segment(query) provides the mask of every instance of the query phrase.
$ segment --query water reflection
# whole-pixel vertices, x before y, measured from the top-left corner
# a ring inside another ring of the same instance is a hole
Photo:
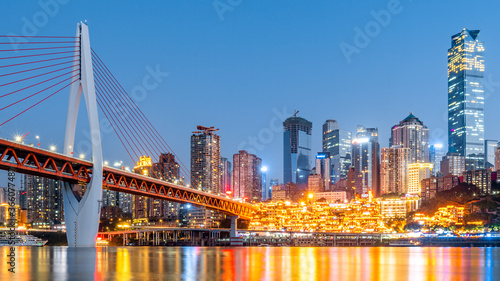
[[[18,247],[16,253],[16,274],[9,273],[7,262],[8,247],[0,247],[2,270],[0,274],[0,280],[184,280],[376,280],[413,280],[494,280],[496,276],[500,276],[500,248],[364,248],[358,247],[346,248],[288,247],[279,248],[267,247],[237,248],[171,247],[111,247],[84,249],[75,249],[64,247]]]

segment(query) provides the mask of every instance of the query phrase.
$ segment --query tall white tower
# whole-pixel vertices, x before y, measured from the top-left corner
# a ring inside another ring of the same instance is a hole
[[[73,192],[78,184],[64,183],[63,194],[63,201],[68,245],[71,247],[95,247],[95,243],[98,231],[100,212],[100,203],[102,199],[103,162],[100,131],[99,127],[95,89],[88,26],[83,23],[78,23],[76,35],[78,39],[75,49],[75,55],[81,59],[73,63],[73,71],[79,71],[80,75],[77,81],[71,85],[67,116],[64,146],[63,153],[68,156],[73,156],[77,118],[82,92],[85,99],[91,135],[93,170],[92,168],[92,179],[87,185],[85,194],[81,198]]]

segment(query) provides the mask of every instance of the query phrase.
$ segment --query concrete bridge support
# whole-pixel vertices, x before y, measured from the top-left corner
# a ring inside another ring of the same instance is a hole
[[[79,189],[84,187],[78,184],[72,184],[65,182],[63,185],[63,199],[67,238],[69,247],[95,247],[99,223],[102,194],[103,162],[100,133],[96,98],[88,26],[83,23],[79,23],[77,27],[77,32],[76,37],[80,39],[75,48],[75,54],[80,58],[80,62],[75,61],[73,67],[73,71],[79,71],[80,75],[75,82],[71,84],[68,106],[66,126],[63,153],[68,156],[73,156],[75,141],[75,133],[79,107],[82,94],[84,95],[90,128],[92,152],[91,156],[93,161],[92,178],[90,182],[86,186],[84,195],[82,197]]]

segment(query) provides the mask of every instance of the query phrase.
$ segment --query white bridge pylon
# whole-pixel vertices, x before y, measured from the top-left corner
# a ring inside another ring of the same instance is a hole
[[[99,128],[97,104],[95,90],[88,26],[81,22],[77,25],[76,37],[80,40],[76,43],[75,54],[80,58],[79,62],[75,61],[73,65],[73,71],[79,71],[80,75],[79,80],[72,84],[70,88],[70,92],[67,115],[63,153],[68,156],[73,156],[77,119],[82,92],[86,103],[91,135],[92,157],[93,164],[92,177],[91,181],[87,184],[85,194],[81,198],[73,192],[78,184],[63,183],[63,201],[67,238],[69,247],[95,247],[95,243],[98,231],[102,193],[103,162],[100,129]]]

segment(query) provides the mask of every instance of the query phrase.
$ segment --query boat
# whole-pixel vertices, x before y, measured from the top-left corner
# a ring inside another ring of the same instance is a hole
[[[99,236],[96,241],[96,246],[109,246],[109,241],[104,239],[101,239]]]
[[[393,240],[389,242],[389,246],[409,247],[413,246],[417,246],[421,244],[419,241],[412,240],[408,239],[399,239],[397,240]]]
[[[16,235],[14,239],[9,238],[8,236],[0,236],[0,246],[35,246],[42,247],[48,242],[47,240],[43,240],[39,238],[32,235]],[[14,242],[14,244],[9,244],[9,242],[12,243],[12,239]]]

